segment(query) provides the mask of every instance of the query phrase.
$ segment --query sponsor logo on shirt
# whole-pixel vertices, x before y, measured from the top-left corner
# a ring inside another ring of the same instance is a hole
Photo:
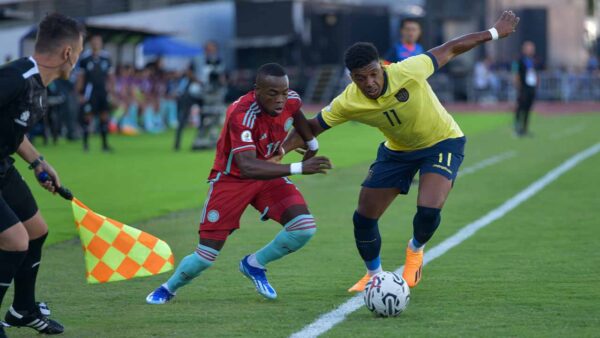
[[[29,119],[31,115],[29,111],[23,111],[18,119],[14,119],[15,123],[25,127],[27,126],[27,122]]]

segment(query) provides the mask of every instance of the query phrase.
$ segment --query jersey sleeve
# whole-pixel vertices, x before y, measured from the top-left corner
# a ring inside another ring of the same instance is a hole
[[[248,124],[252,122],[245,122],[251,120],[251,116],[246,116],[246,114],[236,114],[230,118],[228,124],[229,136],[231,143],[231,153],[233,154],[245,151],[254,150],[256,149],[255,141],[253,140],[252,131]]]
[[[294,91],[290,90],[288,93],[288,100],[287,104],[289,107],[292,115],[299,113],[302,107],[303,103],[299,94]]]
[[[420,81],[425,81],[429,77],[437,70],[438,66],[436,58],[429,52],[424,52],[426,53],[411,57],[410,57],[396,64],[396,74],[405,77],[409,77],[415,80]]]
[[[8,105],[12,101],[22,92],[25,87],[25,82],[23,78],[20,73],[9,68],[0,69],[0,113],[5,111],[4,107]]]
[[[348,121],[348,118],[344,114],[342,103],[342,96],[345,93],[342,93],[331,102],[328,106],[324,107],[321,111],[317,116],[318,121],[323,129],[328,129]]]

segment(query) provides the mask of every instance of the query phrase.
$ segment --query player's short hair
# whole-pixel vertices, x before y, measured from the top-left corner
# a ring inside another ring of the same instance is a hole
[[[85,35],[85,28],[81,23],[70,17],[57,13],[48,14],[40,23],[39,22],[35,45],[35,51],[42,53],[53,52],[66,41],[76,40],[81,36]]]
[[[404,28],[404,26],[408,23],[415,23],[420,26],[421,24],[419,20],[415,18],[410,17],[402,19],[400,26],[400,29]]]
[[[268,64],[264,64],[258,68],[257,73],[257,80],[259,77],[270,76],[280,77],[288,75],[284,68],[280,65],[276,63],[266,63]]]
[[[376,47],[372,43],[368,42],[357,42],[348,48],[345,52],[344,58],[345,66],[351,71],[358,68],[361,68],[373,62],[379,60],[379,54]]]

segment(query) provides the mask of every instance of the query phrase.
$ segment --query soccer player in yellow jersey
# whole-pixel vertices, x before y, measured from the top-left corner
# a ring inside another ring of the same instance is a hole
[[[370,43],[360,42],[353,45],[345,52],[345,64],[350,72],[352,83],[313,119],[309,121],[315,136],[347,121],[355,121],[377,128],[384,134],[386,141],[380,145],[375,162],[371,166],[360,192],[358,206],[353,217],[356,246],[369,272],[348,291],[362,291],[371,276],[382,271],[379,255],[381,242],[378,226],[378,220],[398,194],[407,194],[415,173],[420,173],[416,213],[413,220],[413,236],[408,243],[403,277],[411,288],[416,286],[422,277],[423,249],[440,224],[442,208],[452,187],[464,155],[465,138],[459,126],[441,104],[426,79],[456,56],[488,41],[506,37],[515,31],[519,18],[511,11],[505,11],[491,30],[464,35],[432,49],[425,53],[388,66],[381,66],[376,48]],[[303,145],[303,141],[300,136],[292,131],[283,146],[283,154]]]

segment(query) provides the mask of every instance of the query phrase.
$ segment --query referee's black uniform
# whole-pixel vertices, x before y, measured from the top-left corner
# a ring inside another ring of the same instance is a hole
[[[39,73],[37,66],[32,58],[22,58],[0,67],[0,233],[16,223],[28,220],[35,215],[38,210],[36,203],[28,187],[17,170],[13,165],[14,161],[10,156],[16,152],[29,129],[42,119],[46,111],[47,105],[47,92]]]
[[[517,62],[517,70],[519,85],[519,89],[517,101],[517,106],[515,114],[515,133],[519,136],[524,136],[528,134],[528,128],[530,111],[536,95],[537,75],[533,58],[523,55]]]
[[[112,67],[112,63],[109,53],[105,51],[101,51],[98,55],[94,55],[92,51],[89,50],[82,54],[79,63],[80,71],[83,72],[84,79],[83,96],[85,100],[82,110],[82,114],[90,114],[99,115],[103,113],[109,113],[110,109],[110,105],[108,99],[108,94],[107,85]],[[110,150],[107,142],[108,126],[108,121],[104,121],[100,118],[100,130],[103,150]],[[84,147],[87,151],[88,145],[88,117],[82,117],[82,121],[84,129]]]

